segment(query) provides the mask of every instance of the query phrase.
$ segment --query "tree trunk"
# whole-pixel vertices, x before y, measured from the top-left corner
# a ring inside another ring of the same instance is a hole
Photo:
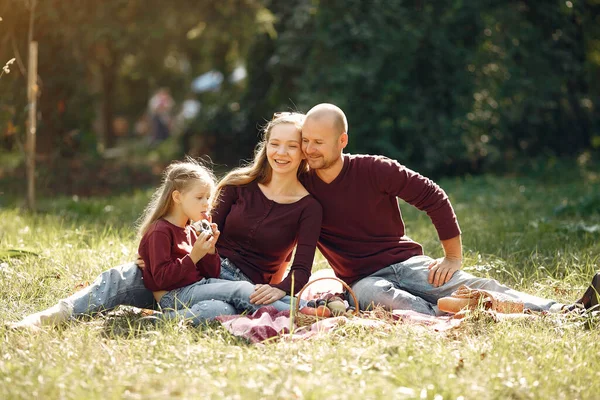
[[[106,149],[114,147],[116,143],[114,129],[113,130],[114,108],[114,96],[116,76],[115,65],[111,63],[110,65],[102,65],[101,72],[102,88],[101,113],[102,139],[103,148]]]

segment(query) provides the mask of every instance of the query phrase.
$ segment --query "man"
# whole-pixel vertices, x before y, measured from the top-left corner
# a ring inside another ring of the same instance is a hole
[[[389,309],[414,310],[425,314],[438,315],[437,300],[450,295],[461,285],[504,293],[514,299],[523,301],[526,307],[535,310],[559,310],[576,308],[513,290],[490,279],[478,278],[461,270],[462,258],[461,232],[453,209],[445,192],[432,181],[386,157],[343,154],[343,150],[348,144],[348,126],[346,117],[341,109],[331,104],[318,104],[307,113],[302,134],[302,146],[310,168],[309,174],[301,179],[306,188],[323,206],[323,223],[318,248],[329,262],[338,277],[350,285],[356,294],[362,310],[377,304]],[[436,260],[423,255],[422,246],[406,237],[397,197],[427,213],[437,230],[445,256]],[[596,274],[591,286],[579,302],[588,308],[597,304],[596,294],[600,288],[600,276]]]

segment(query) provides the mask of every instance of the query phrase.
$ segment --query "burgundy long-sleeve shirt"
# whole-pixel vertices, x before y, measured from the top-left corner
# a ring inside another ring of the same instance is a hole
[[[152,224],[141,240],[138,251],[146,266],[143,270],[144,285],[151,291],[165,290],[169,291],[189,285],[206,277],[217,278],[220,273],[220,259],[218,254],[207,254],[195,264],[189,255],[197,238],[196,232],[188,225],[184,229],[163,219],[159,219]]]
[[[323,209],[323,218],[318,247],[330,264],[339,278],[350,284],[392,264],[404,261],[413,256],[423,254],[422,246],[405,236],[405,227],[397,199],[399,198],[427,213],[434,225],[441,240],[451,239],[461,234],[454,210],[445,192],[431,180],[386,157],[365,155],[353,155],[343,154],[344,165],[340,173],[331,183],[324,183],[313,170],[300,179],[306,188],[319,202]]]
[[[322,208],[312,195],[308,195],[294,203],[280,204],[268,199],[261,191],[256,181],[242,186],[225,186],[221,192],[218,204],[212,212],[213,220],[219,227],[221,234],[217,243],[217,248],[221,256],[227,258],[255,283],[269,283],[272,276],[290,260],[295,245],[296,250],[288,276],[280,283],[272,285],[290,294],[291,288],[291,280],[294,275],[294,291],[298,292],[309,280],[322,220]]]

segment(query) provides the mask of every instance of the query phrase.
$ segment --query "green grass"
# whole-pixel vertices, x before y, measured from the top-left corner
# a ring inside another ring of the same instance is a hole
[[[277,341],[264,346],[251,346],[214,325],[194,329],[174,323],[153,326],[127,310],[111,316],[76,322],[37,333],[7,331],[2,324],[46,307],[75,291],[78,284],[93,280],[100,271],[132,259],[136,249],[133,222],[147,201],[149,192],[138,192],[113,198],[40,200],[40,212],[30,215],[10,205],[0,209],[0,340],[0,399],[59,398],[71,399],[152,398],[291,398],[372,399],[379,398],[472,399],[594,399],[600,392],[600,323],[597,318],[547,316],[536,320],[495,323],[484,315],[474,315],[457,330],[443,335],[420,327],[399,324],[378,330],[346,326],[320,339],[298,342]],[[465,269],[477,274],[491,277],[534,294],[571,302],[585,288],[593,272],[600,268],[600,181],[590,174],[552,184],[542,179],[481,177],[441,181],[453,202],[461,224],[465,253]],[[442,255],[435,231],[426,215],[403,204],[403,214],[410,236],[423,243],[427,254]],[[326,263],[319,257],[316,264],[322,268]]]

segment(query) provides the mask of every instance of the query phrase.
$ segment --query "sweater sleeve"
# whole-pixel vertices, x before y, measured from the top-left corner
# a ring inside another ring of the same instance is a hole
[[[145,263],[147,268],[149,268],[154,281],[158,288],[155,290],[162,290],[166,288],[175,286],[187,279],[191,273],[198,269],[188,254],[181,258],[172,258],[171,254],[172,240],[166,232],[156,231],[149,234],[146,244],[147,247]]]
[[[211,214],[213,223],[216,223],[222,234],[224,230],[226,218],[230,211],[232,206],[237,199],[237,191],[235,187],[231,186],[225,186],[221,190],[217,204],[217,206],[211,210]]]
[[[208,278],[219,278],[220,274],[221,267],[220,258],[217,252],[214,254],[207,254],[197,262],[196,266],[201,276]]]
[[[292,275],[294,278],[294,295],[301,290],[308,281],[310,276],[316,248],[316,244],[320,234],[322,219],[322,207],[315,199],[303,211],[300,218],[297,239],[296,250],[290,271],[286,278],[281,283],[272,285],[284,291],[290,295],[292,283]]]
[[[440,240],[446,240],[460,235],[461,231],[454,211],[449,199],[444,190],[431,180],[407,168],[396,161],[385,157],[378,157],[374,160],[370,174],[378,190],[388,195],[396,196],[419,209],[427,213],[435,227]]]

